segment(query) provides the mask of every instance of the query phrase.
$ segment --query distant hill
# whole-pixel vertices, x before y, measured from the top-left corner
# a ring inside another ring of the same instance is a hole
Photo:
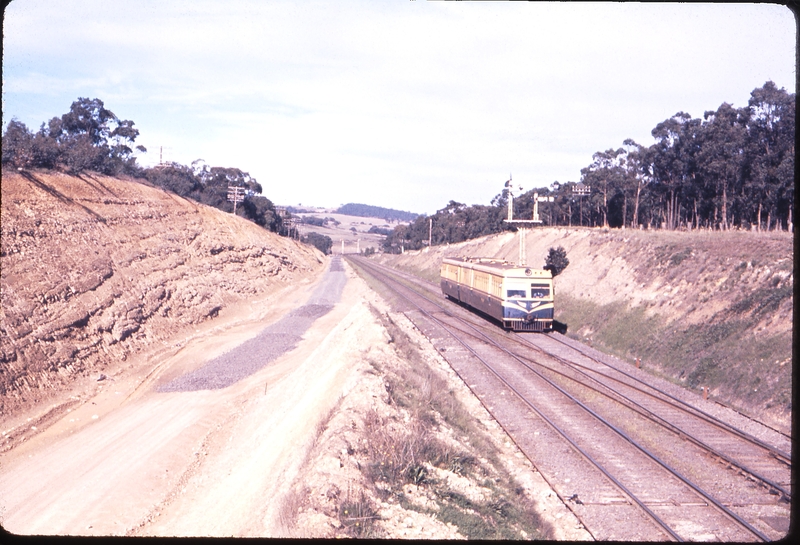
[[[412,221],[419,217],[419,214],[380,207],[363,204],[349,203],[337,208],[336,213],[353,216],[382,218],[388,221]]]

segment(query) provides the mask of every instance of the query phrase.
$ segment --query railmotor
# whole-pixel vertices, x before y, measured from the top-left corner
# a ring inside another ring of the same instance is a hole
[[[521,331],[547,331],[552,330],[554,310],[554,286],[551,271],[520,266],[506,261],[489,258],[452,257],[443,259],[440,272],[442,292],[448,297],[473,308],[501,322],[504,328]]]

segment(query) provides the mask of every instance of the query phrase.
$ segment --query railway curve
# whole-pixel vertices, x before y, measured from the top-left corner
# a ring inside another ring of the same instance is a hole
[[[653,385],[654,377],[640,377],[595,358],[573,340],[556,335],[508,333],[456,304],[443,301],[436,285],[361,258],[348,258],[357,269],[375,278],[392,292],[396,303],[436,347],[595,538],[626,540],[688,540],[765,541],[783,538],[789,526],[791,471],[790,438],[759,429],[762,440]]]

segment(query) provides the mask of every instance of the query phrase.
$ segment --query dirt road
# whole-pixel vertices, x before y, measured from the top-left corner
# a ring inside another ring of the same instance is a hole
[[[165,535],[271,535],[282,486],[292,480],[318,422],[338,400],[348,374],[348,353],[356,344],[354,324],[372,319],[350,285],[344,286],[344,272],[331,272],[317,285],[298,289],[293,300],[309,299],[313,288],[318,289],[311,303],[333,293],[329,312],[311,323],[299,345],[258,371],[228,387],[211,390],[160,392],[159,387],[200,368],[216,355],[252,337],[269,324],[247,324],[215,338],[200,339],[192,348],[178,353],[143,384],[139,376],[121,377],[102,388],[96,397],[20,447],[3,455],[0,477],[0,509],[4,529],[17,534],[126,535],[142,533]]]
[[[376,318],[376,307],[387,313],[386,304],[347,266],[342,268],[334,258],[329,271],[318,282],[296,285],[244,309],[235,325],[203,328],[171,354],[148,365],[128,367],[97,383],[96,391],[61,419],[0,455],[0,519],[5,530],[22,535],[92,535],[329,537],[353,535],[337,519],[335,502],[345,502],[363,486],[363,448],[363,432],[365,415],[384,415],[392,429],[409,422],[408,410],[395,406],[387,392],[387,380],[375,368],[394,369],[408,365],[398,357],[392,336]],[[516,479],[512,491],[518,501],[537,506],[538,534],[556,539],[588,539],[587,533],[449,367],[440,360],[441,369],[423,371],[425,382],[440,374],[442,389],[461,399],[484,438],[478,444],[494,444],[495,453],[472,451],[471,459],[498,456],[505,471]],[[374,533],[384,537],[466,538],[463,529],[390,499],[375,503],[380,526]],[[475,471],[474,482],[450,471],[429,467],[473,501],[497,502],[496,493],[482,487],[485,480],[502,481],[496,467],[484,465]],[[407,485],[403,494],[413,502],[431,502],[430,491],[423,486]],[[254,345],[283,343],[288,352],[277,356]],[[399,313],[391,318],[413,336],[413,326]],[[454,431],[441,424],[439,434],[454,441]],[[267,365],[254,371],[253,356],[264,358]],[[426,358],[437,359],[437,351],[429,346]],[[417,336],[413,342],[422,348],[426,341]],[[233,384],[225,385],[230,376],[240,376]],[[457,441],[459,451],[470,447]]]

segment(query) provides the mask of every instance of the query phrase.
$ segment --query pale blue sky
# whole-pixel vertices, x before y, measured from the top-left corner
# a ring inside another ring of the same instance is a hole
[[[5,12],[3,33],[3,129],[14,115],[35,131],[42,122],[66,112],[77,97],[99,98],[122,119],[133,119],[149,152],[138,160],[145,165],[156,163],[161,145],[166,159],[188,164],[201,157],[211,166],[238,167],[254,176],[276,204],[330,206],[356,202],[431,214],[452,199],[469,204],[488,204],[510,174],[526,189],[577,180],[595,151],[619,147],[628,136],[649,146],[654,125],[682,110],[698,118],[725,102],[744,107],[752,90],[771,80],[788,91],[795,92],[795,20],[788,8],[766,4],[697,4],[454,3],[410,1],[212,1],[13,0]]]

